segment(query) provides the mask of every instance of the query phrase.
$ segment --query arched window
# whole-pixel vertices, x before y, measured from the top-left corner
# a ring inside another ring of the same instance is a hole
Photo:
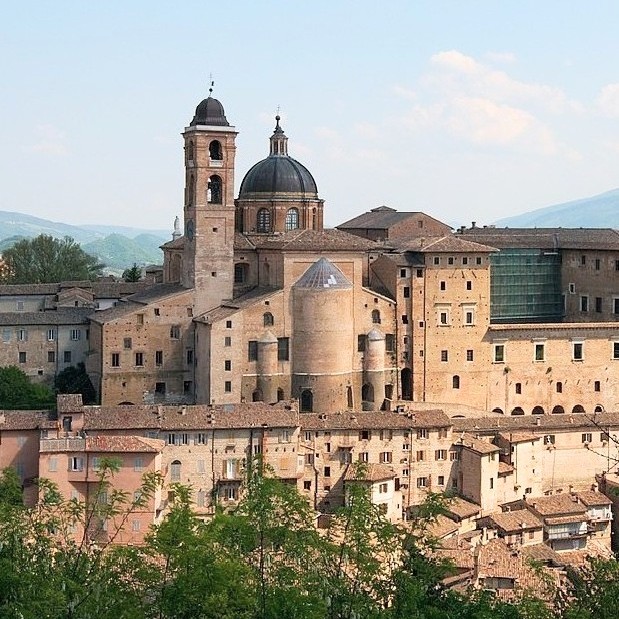
[[[194,145],[193,141],[189,141],[187,145],[187,159],[188,163],[193,163],[194,159]]]
[[[272,314],[273,313],[267,312],[263,314],[263,323],[265,327],[273,326],[274,324],[274,318]]]
[[[182,260],[180,254],[174,254],[170,257],[169,270],[169,283],[176,283],[180,282],[181,276],[181,266]]]
[[[170,468],[170,478],[172,482],[181,482],[181,462],[178,460],[176,460],[171,463]]]
[[[585,413],[585,410],[583,406],[579,404],[578,404],[574,406],[572,410],[572,414],[581,414]]]
[[[524,415],[524,410],[520,407],[516,407],[511,411],[511,415],[514,416]]]
[[[604,408],[603,405],[599,404],[597,405],[596,405],[594,409],[594,413],[602,413],[604,412]]]
[[[362,385],[362,401],[367,402],[374,402],[374,390],[372,385],[368,383]]]
[[[297,229],[299,228],[299,212],[297,208],[292,208],[287,211],[285,221],[285,230],[287,231]]]
[[[376,309],[372,311],[372,322],[375,324],[380,324],[381,322],[380,311]]]
[[[211,160],[215,160],[219,161],[223,159],[221,143],[217,140],[212,140],[209,145],[209,155]]]
[[[271,213],[269,209],[265,208],[260,208],[257,214],[257,232],[263,233],[267,233],[271,231]]]
[[[564,414],[564,408],[560,405],[556,405],[552,410],[552,414]]]
[[[313,393],[310,389],[306,389],[301,392],[300,403],[300,408],[301,412],[313,412]]]
[[[348,408],[353,408],[353,391],[351,386],[347,386],[347,404]]]
[[[492,412],[498,414],[504,414],[503,410],[501,408],[497,407],[493,409]]]
[[[216,175],[214,175],[209,178],[207,189],[207,202],[213,204],[222,204],[222,178]]]
[[[410,368],[403,368],[401,371],[401,392],[403,400],[412,400],[412,387],[411,383],[412,379],[412,373]]]
[[[187,191],[187,203],[190,207],[194,205],[195,195],[195,179],[193,174],[191,174],[189,180]]]
[[[283,389],[279,388],[277,390],[277,401],[279,402],[283,400],[284,400],[284,393]]]
[[[542,415],[544,414],[544,410],[543,407],[538,405],[533,408],[532,413],[534,415]]]
[[[458,375],[454,375],[452,378],[452,388],[455,389],[459,389],[460,387],[460,378]]]
[[[252,396],[252,401],[255,402],[259,402],[263,401],[263,395],[261,389],[257,389],[253,391]]]

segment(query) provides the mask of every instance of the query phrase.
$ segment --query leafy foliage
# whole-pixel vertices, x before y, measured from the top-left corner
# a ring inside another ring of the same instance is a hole
[[[102,272],[103,265],[99,264],[96,258],[83,251],[79,245],[70,237],[58,239],[42,234],[35,238],[22,240],[3,252],[2,258],[5,264],[3,279],[5,283],[19,284],[50,283],[71,280],[93,280],[100,276]]]
[[[80,362],[77,366],[70,366],[62,370],[57,376],[55,380],[54,386],[57,393],[66,394],[82,394],[84,404],[91,404],[96,402],[96,393],[89,376],[86,371],[84,363]]]
[[[138,264],[134,262],[132,267],[125,270],[122,274],[122,278],[127,282],[137,282],[141,280],[142,276],[142,272],[141,268],[136,265]]]
[[[55,403],[55,395],[47,386],[40,384],[32,383],[26,374],[19,368],[15,366],[0,367],[0,409],[50,409],[54,407]]]

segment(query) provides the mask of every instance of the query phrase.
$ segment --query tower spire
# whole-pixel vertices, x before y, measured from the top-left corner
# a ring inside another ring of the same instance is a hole
[[[270,139],[270,156],[275,155],[288,156],[287,143],[288,139],[280,125],[281,118],[279,114],[279,107],[278,105],[276,117],[275,115],[276,125],[273,134]]]

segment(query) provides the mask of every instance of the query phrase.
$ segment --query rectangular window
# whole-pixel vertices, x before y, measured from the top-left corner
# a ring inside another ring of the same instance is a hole
[[[367,463],[369,460],[369,456],[368,452],[360,452],[358,456],[359,461]]]
[[[602,297],[595,297],[595,311],[600,314],[603,310],[603,301]]]
[[[227,347],[231,347],[232,338],[230,336],[226,336],[224,339],[224,346]]]
[[[586,257],[585,255],[581,255],[581,265],[584,266],[586,265]]]
[[[231,371],[231,360],[224,360],[224,370],[227,371]]]
[[[125,337],[123,340],[123,348],[127,350],[131,349],[132,347],[132,338],[129,337]]]
[[[160,316],[160,308],[154,308],[154,315],[156,316]]]
[[[17,340],[20,341],[27,341],[28,338],[26,329],[18,329],[17,332]]]
[[[141,326],[144,325],[144,315],[140,313],[141,314],[136,314],[136,323]]]
[[[79,329],[72,329],[71,332],[70,336],[72,341],[79,341],[81,338],[81,330]]]
[[[357,352],[364,352],[366,347],[366,336],[365,334],[361,334],[357,336]]]
[[[196,494],[196,506],[201,508],[205,506],[205,499],[206,495],[205,491],[201,490],[199,490]]]
[[[449,324],[449,313],[446,311],[441,311],[439,314],[439,323],[441,326],[445,326]]]
[[[447,362],[448,360],[448,350],[441,350],[441,362]]]
[[[572,344],[573,360],[580,361],[584,359],[583,343],[579,343],[575,342],[573,343]]]
[[[417,480],[417,488],[426,488],[428,484],[428,478],[426,477],[418,477]]]
[[[619,359],[619,342],[613,342],[613,359]]]
[[[545,347],[543,343],[536,343],[535,346],[535,361],[544,361],[545,355]]]
[[[200,433],[196,433],[194,439],[194,443],[197,445],[206,445],[207,443],[207,434],[203,432],[198,432]]]
[[[22,352],[19,352],[18,357],[20,365],[21,364],[25,364],[27,361],[27,356],[26,352]]]
[[[489,480],[489,488],[492,489],[494,488],[494,479],[491,477]]]
[[[386,483],[381,483],[379,486],[379,493],[381,493],[383,494],[388,492],[388,484]]]
[[[11,334],[11,329],[5,328],[2,331],[2,339],[4,343],[10,342],[12,333]]]
[[[186,361],[187,365],[193,365],[194,361],[194,353],[193,349],[187,349],[186,352]]]
[[[71,351],[64,351],[63,355],[63,359],[64,363],[71,363],[72,361],[72,355]]]
[[[47,332],[47,340],[50,341],[55,341],[56,337],[56,334],[54,329],[48,329]]]
[[[520,382],[516,382],[518,383],[515,383],[515,393],[517,394],[521,394],[522,392],[522,385]]]
[[[112,353],[111,356],[111,366],[114,367],[120,367],[120,354],[118,353]]]
[[[468,325],[473,325],[474,323],[474,311],[470,310],[466,310],[468,311],[465,311],[465,324]]]
[[[143,471],[144,467],[144,461],[142,457],[138,456],[137,455],[134,459],[134,470],[135,472],[139,472]]]
[[[225,381],[224,386],[224,390],[227,394],[228,393],[232,392],[232,382],[230,381]]]
[[[165,395],[166,391],[166,383],[164,382],[156,382],[155,385],[155,393],[158,395]]]
[[[503,363],[505,360],[505,345],[503,344],[495,344],[494,347],[494,362],[497,363]]]
[[[592,434],[590,433],[582,433],[581,438],[581,442],[584,443],[591,443],[592,441]]]
[[[400,277],[402,278],[406,278],[407,276],[407,269],[403,268],[401,269],[400,270]]]
[[[450,256],[449,258],[448,256],[448,265],[453,265],[454,263],[454,258]]]
[[[445,291],[446,289],[446,282],[444,281],[440,281],[440,289],[441,291]]]
[[[72,471],[82,471],[83,469],[83,458],[81,457],[74,456],[69,458],[69,470]]]
[[[619,260],[615,260],[615,270],[618,271],[619,271]]]
[[[435,460],[440,461],[448,460],[447,459],[447,450],[443,449],[438,449],[440,450],[435,450]]]
[[[248,342],[248,361],[252,362],[253,361],[257,361],[258,357],[258,342],[255,340],[251,340],[249,341]]]
[[[278,361],[289,361],[289,337],[283,337],[278,339]]]
[[[406,286],[403,289],[403,297],[406,298],[410,298],[410,287]]]
[[[172,325],[170,328],[170,338],[176,340],[180,339],[180,326],[178,325]]]
[[[433,264],[436,265],[440,265],[440,257],[436,256],[434,257],[433,258]]]
[[[601,390],[601,382],[599,381],[594,381],[594,391],[596,392],[600,392]]]
[[[457,461],[460,459],[458,451],[450,451],[449,456],[450,454],[450,461]]]
[[[468,259],[469,261],[468,257],[464,256],[463,258],[462,256],[462,265],[468,265]]]
[[[582,295],[580,298],[580,311],[583,312],[588,312],[588,303],[589,299],[587,295]]]
[[[466,354],[466,360],[470,362],[474,360],[474,351],[471,349],[467,349]]]
[[[371,432],[368,430],[361,430],[359,433],[359,440],[370,440],[371,438]]]
[[[139,520],[133,520],[132,523],[132,531],[135,532],[139,532],[141,528],[141,524]]]
[[[437,484],[440,486],[444,486],[445,484],[445,478],[443,475],[439,475],[441,476],[438,476]]]
[[[420,462],[425,461],[426,457],[425,456],[425,451],[423,450],[418,450],[416,453],[416,458],[417,462]]]
[[[231,329],[232,327],[232,322],[233,321],[230,320],[226,321],[226,327],[227,329]]]
[[[408,324],[408,315],[405,314],[401,316],[402,325],[403,324]]]
[[[17,311],[23,311],[24,309],[24,302],[22,301],[17,301],[16,306]]]
[[[421,269],[417,269],[416,272],[416,277],[418,278],[422,278],[423,276],[423,270]]]
[[[555,444],[555,435],[545,435],[544,438],[544,444],[546,445],[550,445]]]
[[[155,365],[159,367],[163,365],[163,352],[162,350],[158,350],[156,351],[155,352]]]
[[[185,395],[187,395],[191,394],[193,389],[193,385],[192,381],[184,381],[183,384],[183,391]]]
[[[51,472],[56,472],[57,470],[57,457],[51,455],[48,461],[48,471]]]
[[[144,356],[142,352],[137,352],[139,353],[135,353],[135,366],[136,366],[140,367],[144,365]]]
[[[50,363],[55,363],[55,351],[48,351],[47,356],[47,361]]]
[[[395,335],[393,334],[387,333],[385,336],[385,348],[386,352],[395,352]]]
[[[330,468],[331,467],[327,466],[325,467],[324,468],[324,473],[323,471],[324,477],[330,477]]]
[[[382,463],[391,463],[392,461],[392,452],[381,452],[379,458],[379,462]]]
[[[417,430],[417,438],[420,439],[427,439],[429,435],[429,433],[427,429],[423,429],[423,428]]]
[[[601,264],[601,262],[599,258],[596,258],[595,261],[595,270],[600,270]]]

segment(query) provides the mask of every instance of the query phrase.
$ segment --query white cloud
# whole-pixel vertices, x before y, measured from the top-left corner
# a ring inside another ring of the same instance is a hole
[[[602,88],[597,99],[598,106],[602,113],[610,117],[619,117],[619,83],[614,83],[606,85]]]
[[[511,52],[489,52],[485,55],[488,60],[495,63],[506,64],[510,64],[516,62],[517,59],[515,54]]]
[[[50,124],[36,126],[36,143],[23,147],[26,152],[36,153],[54,156],[63,156],[67,154],[68,150],[66,144],[66,136],[61,130]]]

